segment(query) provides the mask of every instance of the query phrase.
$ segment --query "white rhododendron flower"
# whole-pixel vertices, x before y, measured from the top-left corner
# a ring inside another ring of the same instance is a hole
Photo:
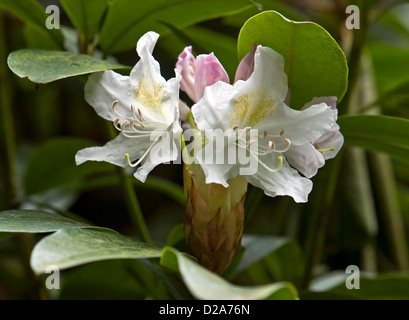
[[[284,71],[284,58],[271,48],[258,46],[254,53],[254,70],[249,78],[243,81],[248,70],[241,71],[234,85],[219,81],[205,89],[203,98],[192,107],[192,113],[199,129],[204,133],[209,141],[214,140],[218,135],[208,133],[218,129],[225,133],[228,143],[217,144],[213,154],[217,155],[230,153],[232,149],[237,148],[243,150],[258,164],[256,172],[249,174],[243,174],[245,167],[249,165],[239,161],[209,162],[204,160],[207,146],[197,154],[197,159],[200,163],[206,176],[206,183],[218,183],[228,188],[228,180],[240,174],[250,183],[263,189],[268,196],[287,195],[293,197],[296,202],[306,202],[308,195],[312,188],[312,182],[298,173],[286,160],[286,154],[294,149],[300,151],[307,158],[315,156],[317,151],[312,143],[317,143],[336,127],[334,112],[326,102],[314,104],[301,111],[291,109],[284,103],[288,90],[287,77]],[[323,147],[328,145],[322,141]],[[248,60],[252,61],[250,53]],[[296,169],[298,163],[293,163]]]
[[[128,77],[111,71],[93,74],[89,78],[85,87],[85,99],[95,110],[102,117],[113,122],[116,129],[120,132],[116,138],[101,147],[91,147],[79,151],[75,157],[77,165],[89,160],[104,161],[123,167],[129,166],[138,167],[134,175],[137,179],[144,181],[151,170],[158,164],[176,160],[179,153],[179,143],[182,131],[179,121],[179,84],[181,78],[179,72],[175,69],[176,77],[167,81],[161,76],[159,63],[152,57],[152,52],[159,36],[156,32],[148,32],[137,42],[137,52],[140,58]]]

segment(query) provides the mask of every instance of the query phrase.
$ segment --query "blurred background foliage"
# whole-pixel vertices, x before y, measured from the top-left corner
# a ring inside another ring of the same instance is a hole
[[[167,79],[171,77],[178,54],[188,45],[193,45],[194,54],[214,52],[233,80],[238,61],[237,40],[240,29],[246,20],[264,10],[276,10],[288,18],[298,21],[313,21],[325,28],[339,44],[347,56],[349,68],[349,88],[344,98],[339,104],[339,115],[383,115],[409,119],[409,1],[377,0],[289,0],[221,1],[204,1],[193,13],[181,8],[151,17],[141,10],[140,1],[128,1],[128,7],[115,5],[126,0],[89,1],[92,21],[81,20],[77,11],[82,1],[36,1],[44,7],[53,4],[60,5],[62,33],[45,29],[46,14],[36,16],[28,3],[24,8],[13,8],[13,1],[0,0],[0,56],[1,142],[0,209],[43,209],[112,229],[129,236],[136,237],[132,219],[128,216],[115,168],[107,164],[90,163],[77,167],[74,162],[75,152],[85,146],[105,143],[108,138],[104,122],[84,100],[83,87],[87,76],[65,79],[44,85],[38,85],[14,75],[7,66],[8,53],[23,48],[48,49],[87,53],[129,66],[136,64],[135,43],[144,32],[153,30],[162,34],[153,55],[161,64],[162,75]],[[287,197],[266,198],[262,191],[250,186],[246,201],[245,226],[243,244],[245,249],[223,276],[231,282],[242,285],[258,285],[287,280],[295,284],[301,299],[409,299],[409,255],[408,244],[409,222],[409,167],[405,152],[393,158],[376,150],[389,151],[383,144],[394,143],[396,132],[386,136],[382,130],[390,124],[382,117],[372,135],[374,141],[359,148],[346,146],[356,137],[347,135],[342,154],[327,163],[313,179],[314,187],[307,204],[297,204]],[[146,298],[171,299],[176,297],[148,261],[122,260],[96,262],[63,271],[62,290],[46,292],[40,280],[31,270],[28,262],[33,245],[44,235],[21,234],[17,235],[0,234],[0,299],[23,299],[45,297],[68,299],[127,299]],[[161,246],[169,244],[185,252],[180,226],[183,221],[185,196],[182,189],[182,165],[162,165],[153,170],[146,184],[132,180],[154,244]],[[357,265],[363,273],[360,290],[347,290],[344,286],[347,265]],[[345,28],[346,6],[356,4],[360,10],[360,29],[350,30]],[[364,124],[346,122],[359,137],[368,132]],[[166,1],[144,1],[145,8],[148,12],[151,6],[166,6]],[[409,150],[409,141],[399,143],[399,150]],[[171,274],[172,281],[184,287],[178,275]],[[138,30],[129,31],[129,25],[139,24]],[[401,127],[403,137],[407,136],[405,123]],[[184,288],[185,297],[192,297]],[[182,93],[181,98],[188,101],[187,96]],[[390,126],[392,132],[395,128],[394,121]],[[339,122],[343,132],[342,116]]]

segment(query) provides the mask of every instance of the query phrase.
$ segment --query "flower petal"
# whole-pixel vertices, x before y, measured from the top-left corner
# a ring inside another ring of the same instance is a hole
[[[128,138],[121,134],[119,134],[115,139],[110,141],[103,146],[91,147],[83,149],[77,152],[75,159],[77,166],[87,161],[103,161],[107,162],[123,167],[127,166],[127,162],[124,155],[128,153],[132,161],[135,160],[148,149],[150,142],[149,137],[145,139],[138,139],[138,143],[133,139]]]
[[[192,53],[192,45],[184,48],[183,52],[178,56],[178,60],[176,64],[176,68],[181,72],[182,78],[180,85],[181,90],[187,93],[190,99],[195,102],[197,101],[195,91],[195,59]]]
[[[310,108],[314,104],[326,103],[333,111],[334,122],[332,125],[330,130],[314,141],[314,145],[319,145],[319,148],[324,150],[329,149],[336,149],[334,150],[324,152],[324,159],[330,159],[335,157],[341,148],[344,142],[344,138],[340,131],[339,125],[335,123],[338,116],[338,112],[336,106],[337,96],[329,96],[327,97],[315,97],[309,102],[304,105],[302,109],[306,109]]]
[[[308,179],[301,177],[296,170],[292,169],[288,164],[284,158],[283,160],[282,166],[280,170],[274,173],[269,172],[264,166],[260,165],[257,174],[243,176],[249,183],[264,190],[265,194],[271,197],[289,195],[297,202],[307,202],[308,196],[312,189],[312,182]],[[265,163],[270,163],[273,169],[278,166],[278,159],[267,155],[259,158]]]
[[[195,89],[196,101],[200,100],[203,96],[204,91],[207,86],[210,86],[218,81],[229,83],[229,78],[227,73],[217,58],[212,53],[208,55],[201,55],[197,56],[195,64]]]
[[[310,178],[316,175],[319,168],[323,167],[325,163],[324,156],[318,151],[317,151],[313,145],[308,143],[300,146],[292,146],[284,155],[291,166],[292,166],[308,178]]]
[[[151,54],[159,36],[156,32],[149,32],[140,38],[137,45],[137,49],[140,59],[130,73],[130,82],[132,90],[129,93],[135,101],[136,108],[140,110],[143,117],[150,121],[164,123],[170,125],[175,119],[175,111],[178,107],[178,86],[171,85],[161,76],[159,63],[155,60]]]
[[[162,132],[157,142],[150,142],[154,144],[149,152],[149,155],[145,157],[142,161],[140,166],[134,174],[137,179],[143,182],[145,182],[148,175],[156,166],[163,163],[167,163],[177,160],[180,153],[180,145],[176,143],[179,139],[181,132],[180,126],[176,123],[176,127],[171,131],[164,133]]]
[[[344,138],[340,131],[339,130],[339,126],[336,124],[334,124],[331,130],[325,134],[315,141],[316,142],[314,143],[319,145],[321,149],[330,149],[334,148],[334,150],[326,151],[324,153],[324,158],[326,159],[330,159],[335,157],[341,148],[344,142]]]
[[[229,113],[234,104],[234,97],[237,96],[238,92],[234,87],[227,83],[219,81],[211,86],[206,88],[203,97],[199,102],[192,106],[191,111],[197,125],[200,130],[213,129],[219,128],[225,130],[232,127],[229,122]]]
[[[108,71],[100,72],[90,75],[84,89],[85,93],[85,100],[94,108],[98,115],[107,120],[114,121],[116,117],[112,111],[112,105],[115,100],[119,101],[116,108],[121,114],[127,114],[132,101],[128,93],[130,89],[129,76],[123,76],[109,69]]]

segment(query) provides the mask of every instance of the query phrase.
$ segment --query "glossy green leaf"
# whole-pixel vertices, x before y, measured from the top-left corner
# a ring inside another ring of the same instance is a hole
[[[49,212],[34,210],[9,210],[0,212],[0,232],[21,233],[40,233],[53,232],[63,228],[76,228],[89,227],[89,225],[55,214]]]
[[[57,80],[80,75],[107,70],[112,69],[122,69],[130,67],[124,65],[86,55],[59,51],[53,51],[30,49],[23,49],[10,53],[8,60],[9,68],[17,75],[22,78],[28,77],[29,80],[36,83],[48,83]]]
[[[165,248],[161,263],[163,264],[172,263],[172,268],[174,268],[176,262],[184,282],[190,291],[197,299],[208,300],[250,300],[269,299],[273,300],[284,299],[297,299],[298,295],[294,286],[290,283],[285,282],[270,284],[262,286],[244,287],[238,286],[230,283],[221,277],[211,272],[198,264],[187,256],[172,248]],[[173,255],[173,259],[169,257]]]
[[[250,51],[253,44],[255,43],[272,48],[283,56],[285,60],[285,70],[287,74],[289,87],[291,91],[290,106],[300,108],[314,97],[329,96],[338,96],[338,103],[346,93],[348,68],[344,54],[336,42],[327,31],[317,24],[310,22],[295,22],[286,18],[274,11],[265,11],[249,19],[242,28],[239,35],[238,46],[239,59],[243,58]]]
[[[102,17],[108,5],[109,0],[60,0],[63,7],[76,29],[80,31],[80,33],[84,35],[85,39],[91,39],[98,32],[101,20]]]
[[[139,259],[160,257],[162,253],[161,249],[122,235],[110,229],[100,228],[92,228],[88,229],[62,229],[51,235],[44,238],[34,247],[31,258],[31,266],[36,273],[44,273],[49,265],[54,265],[62,269],[80,265],[91,262],[115,259]]]
[[[47,32],[50,36],[50,40],[52,41],[60,48],[62,47],[63,39],[60,29],[47,29],[45,24],[48,17],[44,9],[37,1],[33,0],[0,0],[0,8],[4,8],[12,13],[25,23],[30,25],[40,30]]]
[[[353,273],[347,274],[341,271],[335,271],[321,276],[320,276],[313,280],[309,289],[315,293],[322,293],[321,297],[325,297],[325,293],[348,297],[351,299],[363,299],[368,300],[372,299],[379,300],[409,300],[409,275],[394,273],[379,274],[375,276],[367,275],[361,273],[359,279],[359,289],[348,289],[346,286],[346,280],[348,276],[353,276]],[[352,279],[351,283],[355,283]]]
[[[51,139],[37,147],[30,155],[27,162],[26,173],[24,179],[24,187],[27,194],[31,194],[43,192],[52,188],[78,182],[91,173],[104,172],[112,170],[112,166],[106,163],[89,162],[77,167],[75,163],[75,156],[76,152],[83,148],[95,145],[95,143],[85,139],[66,137],[60,137]]]
[[[371,151],[386,153],[403,161],[408,162],[409,160],[409,120],[401,118],[379,115],[349,115],[347,116],[343,116],[338,119],[338,123],[345,138],[345,145],[361,147]]]
[[[123,0],[117,0],[111,3],[104,23],[100,35],[100,41],[102,49],[106,54],[136,47],[136,43],[141,36],[148,31],[154,31],[162,35],[169,33],[169,29],[161,22],[165,22],[177,28],[182,28],[206,20],[238,12],[252,5],[249,0],[226,0],[222,1],[216,0],[155,0],[145,1]]]

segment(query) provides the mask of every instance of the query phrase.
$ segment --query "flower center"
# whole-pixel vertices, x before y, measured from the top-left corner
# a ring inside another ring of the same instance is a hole
[[[152,142],[145,152],[140,157],[136,163],[132,164],[128,153],[124,154],[124,156],[129,166],[134,167],[138,166],[146,157],[153,148],[155,144],[159,142],[164,133],[167,133],[173,124],[169,126],[162,123],[152,121],[144,117],[140,108],[135,108],[134,104],[130,105],[131,116],[124,115],[117,111],[116,108],[119,100],[114,100],[112,107],[112,111],[116,118],[114,122],[114,127],[123,134],[126,138],[149,138]],[[153,135],[155,139],[152,139]]]
[[[239,125],[234,125],[233,129],[236,134],[237,138],[235,138],[236,145],[240,148],[245,149],[248,154],[253,157],[266,169],[271,172],[277,172],[281,169],[283,159],[282,155],[277,158],[279,163],[276,169],[272,169],[265,163],[259,157],[272,153],[283,153],[289,150],[291,146],[291,142],[290,139],[284,137],[284,129],[277,135],[268,134],[267,131],[263,131],[263,135],[258,135],[258,129],[255,135],[254,130],[249,127],[244,128],[246,129],[237,130]]]

